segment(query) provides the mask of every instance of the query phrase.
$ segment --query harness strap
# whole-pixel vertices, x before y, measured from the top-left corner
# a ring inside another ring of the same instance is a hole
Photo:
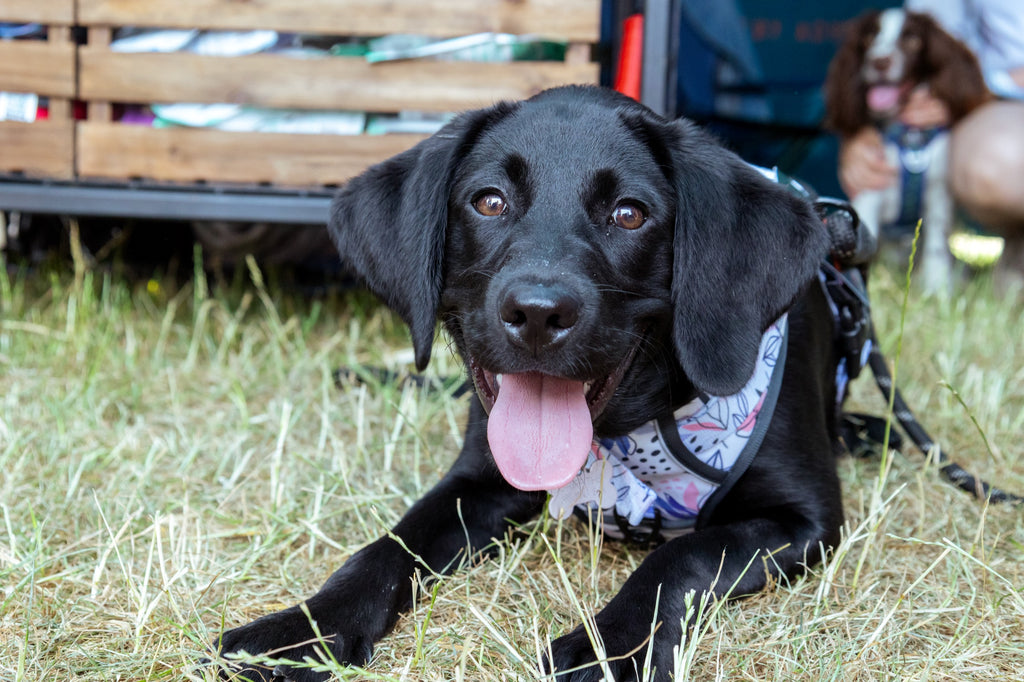
[[[699,513],[695,527],[697,529],[703,528],[711,517],[720,501],[728,494],[739,479],[746,471],[759,451],[772,419],[782,385],[785,372],[789,335],[789,327],[787,323],[780,346],[776,366],[755,426],[743,451],[720,485],[704,504]]]
[[[817,199],[815,205],[826,224],[833,242],[830,256],[835,263],[824,263],[818,275],[835,320],[835,338],[840,359],[837,371],[837,402],[838,422],[854,442],[847,442],[848,449],[864,448],[865,442],[884,443],[888,431],[888,446],[898,449],[902,443],[897,434],[888,429],[888,420],[864,415],[848,415],[841,412],[846,382],[858,375],[865,362],[870,366],[876,382],[886,401],[892,400],[894,415],[900,426],[919,450],[928,458],[934,452],[942,474],[949,481],[980,499],[1017,504],[1024,503],[1024,497],[1000,489],[975,476],[950,459],[923,427],[895,385],[886,361],[879,348],[871,319],[864,271],[874,250],[874,242],[866,250],[853,247],[868,230],[858,230],[860,220],[848,203],[830,199]],[[936,129],[925,145],[943,130]]]

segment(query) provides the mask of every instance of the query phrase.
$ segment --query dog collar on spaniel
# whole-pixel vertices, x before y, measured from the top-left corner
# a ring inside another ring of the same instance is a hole
[[[787,343],[787,318],[784,314],[762,337],[755,371],[746,385],[732,397],[702,396],[663,418],[650,421],[624,437],[596,440],[584,467],[573,481],[550,494],[549,512],[558,519],[574,512],[594,520],[601,515],[605,533],[617,539],[659,535],[668,539],[701,527],[719,502],[749,466],[767,431],[781,386]]]

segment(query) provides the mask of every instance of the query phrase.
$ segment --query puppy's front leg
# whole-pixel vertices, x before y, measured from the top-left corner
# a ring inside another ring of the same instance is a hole
[[[523,522],[536,515],[544,505],[545,493],[527,493],[513,489],[500,477],[488,453],[486,439],[486,418],[477,398],[473,398],[465,443],[457,462],[441,481],[410,509],[393,530],[393,535],[381,538],[354,554],[304,605],[309,613],[308,617],[298,605],[263,617],[223,634],[217,647],[220,652],[268,653],[274,658],[300,661],[307,657],[321,661],[320,645],[309,620],[314,620],[333,657],[343,663],[362,665],[370,659],[374,644],[392,628],[401,612],[411,607],[413,579],[418,568],[440,573],[451,569],[461,554],[478,552],[497,538],[502,537],[510,522]],[[270,680],[278,676],[299,682],[316,682],[327,679],[327,675],[296,667],[237,666],[244,676],[230,679]]]
[[[784,518],[756,518],[708,528],[673,540],[652,552],[626,582],[620,591],[595,617],[612,673],[618,682],[641,679],[652,624],[659,624],[653,643],[652,665],[656,670],[653,680],[667,682],[674,668],[673,647],[679,646],[684,628],[693,624],[685,622],[687,594],[693,591],[694,607],[706,591],[718,598],[746,596],[764,589],[770,576],[797,574],[804,563],[814,564],[819,541],[827,543],[830,535],[820,524],[788,515]],[[596,682],[604,677],[587,634],[582,626],[552,643],[552,666],[555,672],[576,670],[556,677],[559,682]]]

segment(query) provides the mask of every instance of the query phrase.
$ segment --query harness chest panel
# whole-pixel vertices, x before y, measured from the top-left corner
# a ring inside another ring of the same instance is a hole
[[[595,440],[585,465],[576,479],[560,490],[551,491],[550,512],[558,518],[573,510],[596,521],[602,515],[603,529],[609,536],[622,539],[630,529],[657,530],[667,539],[699,528],[752,461],[768,428],[781,385],[787,342],[787,319],[784,315],[766,331],[761,340],[755,371],[743,389],[731,396],[702,396],[660,419],[650,421],[626,436]]]

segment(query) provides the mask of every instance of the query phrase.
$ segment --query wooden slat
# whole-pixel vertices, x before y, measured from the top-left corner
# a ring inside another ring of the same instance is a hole
[[[113,118],[113,108],[111,102],[102,100],[99,101],[93,100],[88,102],[87,111],[87,116],[90,120],[110,122]],[[88,42],[94,49],[101,50],[107,50],[112,40],[113,34],[113,29],[109,27],[93,27],[88,32]],[[79,76],[81,71],[79,66]]]
[[[72,24],[74,20],[74,0],[1,0],[0,5],[0,21],[7,22],[34,22],[50,24]]]
[[[161,129],[110,123],[79,122],[77,135],[78,171],[80,177],[139,178],[185,182],[199,181],[255,183],[267,182],[282,186],[305,187],[328,184],[338,184],[362,171],[368,166],[406,149],[425,137],[421,135],[344,136],[228,132],[204,129],[167,128]]]
[[[332,57],[303,60],[277,55],[256,55],[228,58],[186,54],[123,54],[96,47],[82,47],[79,56],[79,94],[80,98],[126,102],[162,103],[177,102],[235,103],[284,108],[379,111],[455,111],[489,105],[499,100],[524,98],[551,86],[569,83],[594,83],[598,77],[598,65],[590,63],[532,62],[499,63],[405,61],[371,64],[357,58]]]
[[[72,178],[73,166],[73,123],[67,119],[62,121],[39,121],[31,123],[0,122],[0,170],[7,172],[22,172],[30,176],[44,176],[61,179]]]
[[[55,49],[66,49],[75,50],[76,46],[72,26],[63,26],[49,25],[48,30],[48,43]],[[49,97],[49,118],[53,120],[69,120],[72,116],[72,103],[68,96],[59,96],[55,95]],[[72,52],[69,66],[69,70],[72,80],[67,84],[73,94],[77,84],[75,72],[74,52]]]
[[[257,2],[232,0],[79,0],[78,20],[85,25],[143,26],[237,30],[260,29],[342,35],[382,35],[392,33],[412,33],[439,36],[452,36],[492,31],[519,34],[534,34],[582,42],[596,42],[599,37],[599,1],[593,0],[395,0],[384,2],[361,0],[261,0]]]
[[[73,97],[75,93],[75,46],[69,43],[59,44],[35,41],[0,41],[0,90],[12,92],[23,92],[60,97]]]

